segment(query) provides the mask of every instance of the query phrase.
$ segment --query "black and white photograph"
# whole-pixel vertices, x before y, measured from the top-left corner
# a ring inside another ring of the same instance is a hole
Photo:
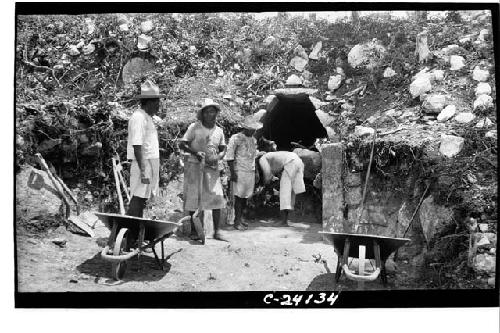
[[[21,307],[58,307],[57,299],[90,299],[89,307],[136,307],[246,307],[265,308],[404,307],[426,294],[425,306],[498,306],[497,249],[497,137],[498,3],[418,5],[299,4],[200,4],[166,4],[16,3],[14,79],[14,208],[15,294]],[[144,300],[143,294],[162,293],[160,298]]]

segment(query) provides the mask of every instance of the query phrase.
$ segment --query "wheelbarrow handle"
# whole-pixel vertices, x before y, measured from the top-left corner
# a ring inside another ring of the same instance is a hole
[[[121,255],[117,255],[107,254],[111,251],[108,244],[101,252],[101,256],[104,260],[114,262],[118,262],[125,261],[130,259],[139,253],[139,250],[137,249],[126,254]]]
[[[373,281],[377,279],[379,275],[381,270],[377,267],[375,271],[369,275],[363,276],[358,275],[354,273],[348,268],[347,264],[343,264],[342,268],[348,279],[356,281],[366,282],[369,281]]]

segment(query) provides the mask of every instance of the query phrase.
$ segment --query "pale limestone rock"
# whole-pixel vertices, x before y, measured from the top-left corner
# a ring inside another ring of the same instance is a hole
[[[385,78],[390,78],[396,75],[397,74],[391,67],[387,67],[384,71],[383,76]]]
[[[429,78],[429,76],[422,76],[414,80],[410,85],[410,92],[413,98],[419,97],[421,95],[431,90],[432,88],[431,82]]]
[[[478,66],[476,66],[473,71],[472,76],[473,80],[483,82],[488,80],[490,74],[488,70],[483,70]]]
[[[493,100],[491,96],[483,94],[484,95],[479,95],[476,99],[473,104],[473,110],[480,109],[493,107]]]
[[[455,115],[456,111],[456,107],[453,105],[448,105],[441,111],[437,118],[438,121],[441,122],[445,122],[450,119]]]
[[[493,123],[487,116],[486,118],[482,119],[477,123],[475,127],[478,128],[487,128],[493,125]]]
[[[455,121],[459,123],[466,124],[470,123],[475,119],[475,115],[473,113],[469,112],[463,112],[458,114],[457,114],[454,119]]]
[[[429,113],[440,113],[443,109],[445,105],[446,101],[446,96],[442,95],[436,95],[431,95],[427,96],[423,104],[423,106],[424,112]]]
[[[291,60],[289,65],[299,71],[303,71],[308,62],[308,60],[298,56],[296,56]]]
[[[375,130],[373,128],[369,127],[360,126],[356,126],[355,129],[354,134],[361,137],[366,136],[366,135],[371,136],[375,134]]]
[[[456,155],[462,150],[464,143],[465,140],[461,137],[450,135],[442,134],[441,137],[440,147],[439,150],[441,154],[445,156],[450,158]]]
[[[476,96],[483,95],[491,95],[491,91],[492,91],[491,87],[488,83],[484,82],[480,82],[476,88],[475,90],[475,94]]]
[[[319,54],[322,48],[322,41],[320,41],[316,43],[313,49],[309,55],[309,59],[318,60],[319,58]]]
[[[142,33],[146,34],[152,31],[154,27],[153,24],[154,23],[150,20],[147,20],[142,22],[140,27],[142,32]]]
[[[338,74],[339,75],[330,76],[328,83],[328,89],[331,91],[333,91],[339,88],[342,82],[342,76]]]
[[[452,55],[450,58],[450,70],[454,71],[462,69],[465,65],[465,59],[461,56],[456,55]]]

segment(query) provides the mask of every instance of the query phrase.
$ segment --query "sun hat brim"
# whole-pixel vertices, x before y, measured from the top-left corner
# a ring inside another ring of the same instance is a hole
[[[258,130],[262,128],[263,126],[263,124],[258,122],[253,122],[251,123],[245,123],[241,124],[241,128],[245,129],[254,130]]]
[[[167,96],[163,94],[160,94],[156,95],[136,95],[132,98],[135,99],[155,99],[166,98]]]

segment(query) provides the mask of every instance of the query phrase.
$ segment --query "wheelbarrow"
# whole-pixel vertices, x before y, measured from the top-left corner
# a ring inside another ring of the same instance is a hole
[[[385,268],[385,263],[388,257],[400,247],[411,240],[407,238],[400,238],[380,236],[376,235],[330,232],[319,231],[333,246],[338,257],[335,281],[337,284],[343,272],[348,279],[360,282],[374,281],[380,276],[382,282],[385,286],[387,283],[387,276]],[[364,276],[364,267],[365,259],[374,259],[376,263],[375,270],[370,274]],[[358,275],[350,270],[348,260],[349,257],[357,257],[359,260]]]
[[[386,235],[377,234],[378,229],[377,224],[369,221],[361,221],[361,217],[364,209],[364,205],[373,157],[376,138],[376,130],[373,138],[370,156],[363,192],[361,203],[361,207],[358,213],[357,220],[358,221],[348,221],[345,226],[342,222],[342,228],[344,232],[332,231],[320,231],[321,234],[332,243],[337,254],[338,258],[335,279],[337,284],[343,272],[349,280],[358,281],[358,288],[362,289],[365,281],[373,281],[380,277],[384,286],[387,284],[387,276],[385,268],[385,263],[388,257],[400,247],[411,241],[407,238],[390,237]],[[372,273],[365,275],[365,259],[375,259],[376,266]],[[358,257],[358,275],[350,270],[348,260],[349,257]],[[351,226],[346,225],[351,222]]]
[[[132,216],[125,215],[125,211],[121,191],[124,191],[128,200],[130,200],[130,195],[126,186],[123,175],[121,174],[122,166],[118,157],[112,157],[112,163],[115,182],[121,214],[106,213],[96,212],[95,214],[111,232],[109,237],[107,246],[101,251],[101,258],[112,263],[112,272],[114,280],[121,280],[125,274],[128,260],[137,255],[140,268],[140,255],[148,248],[152,249],[156,261],[160,269],[163,270],[165,261],[164,246],[164,240],[171,236],[178,227],[182,225],[181,222],[171,222],[159,220],[153,220]],[[157,243],[161,243],[161,260],[156,252],[155,247]],[[145,246],[145,241],[148,241]]]
[[[126,272],[127,265],[127,261],[137,255],[140,264],[140,255],[148,248],[152,249],[156,262],[162,271],[165,263],[164,244],[164,240],[171,236],[182,223],[176,222],[171,222],[159,220],[154,220],[124,215],[108,213],[94,213],[104,223],[107,228],[111,230],[107,246],[102,250],[101,255],[103,259],[112,263],[112,272],[114,280],[121,280]],[[161,243],[161,257],[158,256],[155,247],[157,243]],[[146,245],[143,244],[148,241]]]

